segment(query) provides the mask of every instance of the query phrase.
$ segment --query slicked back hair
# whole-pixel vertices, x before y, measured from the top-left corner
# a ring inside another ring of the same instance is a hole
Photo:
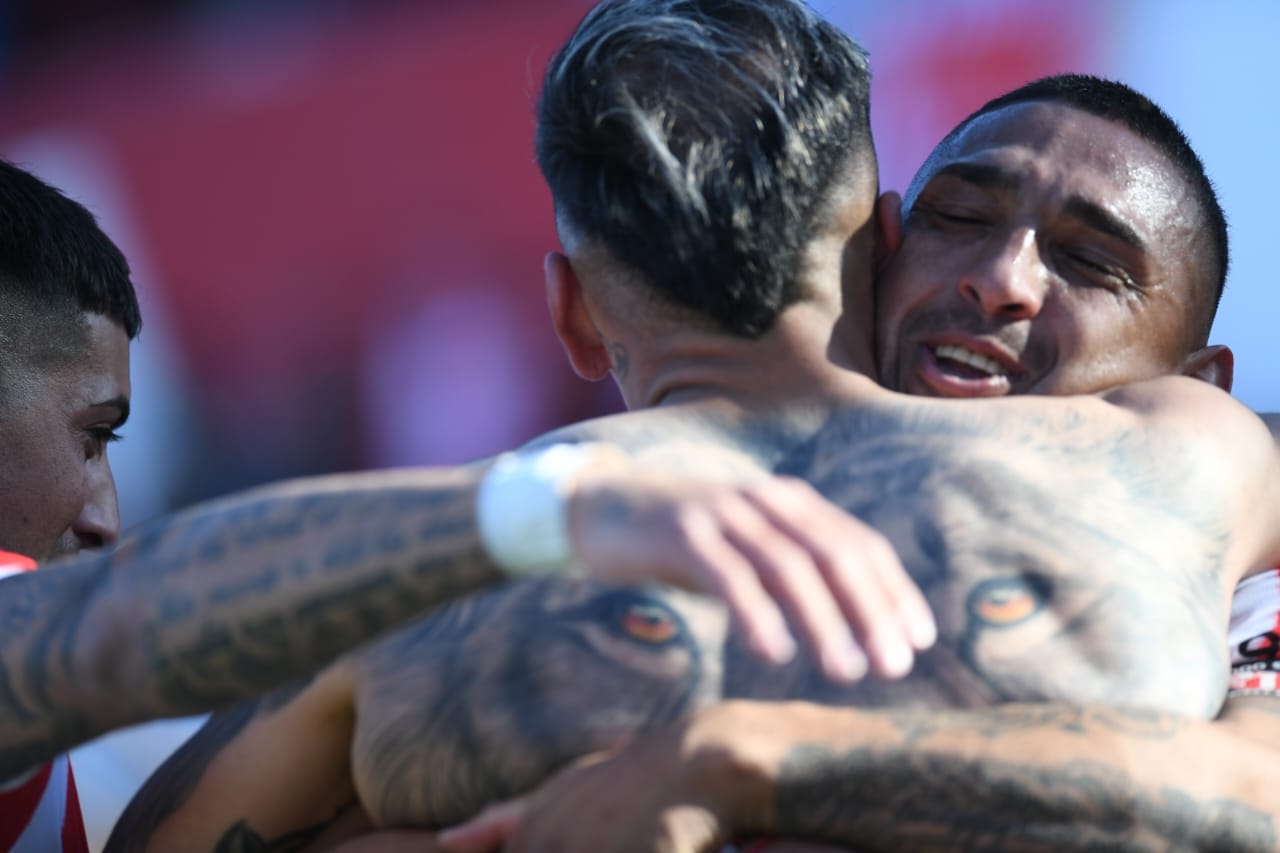
[[[865,54],[853,40],[797,0],[605,0],[589,12],[549,64],[538,108],[537,160],[553,195],[558,221],[575,235],[600,242],[614,258],[641,274],[663,299],[703,315],[731,334],[754,338],[769,329],[782,309],[804,296],[798,282],[803,255],[837,182],[875,164],[869,128],[869,74]]]
[[[25,366],[50,371],[81,358],[88,340],[85,313],[103,314],[120,325],[132,340],[141,327],[140,312],[125,257],[98,226],[91,212],[53,187],[11,163],[0,161],[0,369],[6,379]]]
[[[987,102],[953,129],[936,148],[935,152],[943,151],[978,118],[1012,105],[1031,102],[1062,103],[1120,125],[1152,145],[1168,159],[1191,189],[1200,211],[1210,250],[1208,280],[1196,283],[1203,291],[1192,295],[1195,303],[1202,306],[1198,316],[1191,319],[1198,324],[1199,341],[1206,341],[1224,289],[1229,263],[1228,228],[1226,218],[1215,189],[1200,158],[1179,126],[1167,113],[1143,94],[1120,82],[1083,74],[1057,74],[1029,83]],[[908,193],[908,203],[912,203],[921,188],[917,178]],[[930,172],[928,162],[919,175]]]

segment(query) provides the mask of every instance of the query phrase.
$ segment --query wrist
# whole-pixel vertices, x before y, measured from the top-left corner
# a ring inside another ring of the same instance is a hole
[[[765,704],[747,701],[727,701],[695,715],[686,727],[682,747],[690,787],[714,814],[720,826],[732,837],[773,832],[775,821],[776,776],[781,753],[775,738],[776,727],[770,722],[786,705],[778,703]]]
[[[534,576],[566,571],[572,562],[573,552],[569,537],[568,498],[581,478],[602,467],[616,467],[627,455],[618,447],[601,443],[557,444],[539,449],[503,454],[485,471],[477,491],[476,520],[481,544],[492,562],[509,575],[517,577]]]

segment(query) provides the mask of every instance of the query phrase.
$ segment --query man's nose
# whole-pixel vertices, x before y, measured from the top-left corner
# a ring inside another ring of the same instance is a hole
[[[978,257],[977,261],[959,280],[961,296],[977,305],[989,316],[1006,321],[1027,319],[1037,315],[1043,306],[1047,285],[1045,268],[1040,258],[1035,232],[1027,228],[1022,228],[992,241],[991,245]]]
[[[92,479],[86,501],[75,521],[72,528],[82,548],[91,548],[112,546],[120,539],[120,521],[118,499],[112,470],[104,457],[91,473]]]

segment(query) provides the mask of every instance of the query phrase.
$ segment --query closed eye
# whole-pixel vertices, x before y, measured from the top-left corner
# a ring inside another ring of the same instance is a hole
[[[108,444],[123,440],[123,436],[110,426],[89,427],[88,432],[90,440],[92,455],[100,455],[104,453]]]
[[[1067,262],[1074,266],[1089,279],[1089,283],[1113,289],[1134,285],[1134,280],[1124,268],[1087,252],[1068,250],[1063,251]]]
[[[967,208],[918,202],[908,215],[907,222],[914,224],[924,223],[939,228],[963,228],[986,227],[992,224],[992,219],[982,212]]]
[[[952,211],[939,210],[934,212],[934,215],[949,222],[961,224],[970,224],[979,225],[988,224],[989,220],[986,218],[973,213]]]

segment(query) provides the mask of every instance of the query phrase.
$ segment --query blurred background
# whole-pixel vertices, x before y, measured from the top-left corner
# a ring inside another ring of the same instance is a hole
[[[554,243],[549,200],[532,160],[533,102],[545,61],[591,3],[585,0],[10,0],[0,4],[0,155],[24,165],[90,206],[131,258],[146,323],[134,351],[135,415],[113,453],[126,525],[203,498],[275,478],[361,467],[459,462],[507,448],[555,425],[618,408],[611,385],[583,383],[568,371],[545,317],[540,261]],[[1190,0],[1094,0],[1054,5],[1026,0],[824,1],[814,5],[865,43],[875,71],[874,120],[885,188],[902,188],[932,145],[958,120],[990,96],[1043,74],[1072,69],[1118,77],[1151,95],[1181,122],[1218,185],[1232,225],[1233,267],[1214,337],[1237,351],[1236,395],[1258,410],[1280,410],[1275,321],[1280,306],[1270,261],[1272,196],[1280,187],[1270,160],[1280,127],[1269,86],[1280,74],[1273,46],[1280,6],[1266,0],[1209,5]],[[193,723],[184,720],[114,736],[77,753],[76,769],[95,847],[140,779]]]

